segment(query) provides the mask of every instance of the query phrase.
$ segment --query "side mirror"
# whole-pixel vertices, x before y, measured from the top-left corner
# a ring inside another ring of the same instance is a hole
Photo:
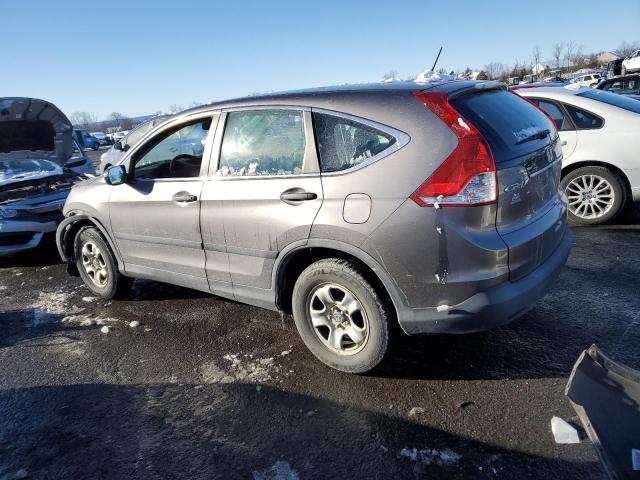
[[[123,152],[127,152],[130,148],[130,145],[129,145],[125,143],[125,144],[121,146],[121,148]]]
[[[114,149],[122,151],[123,149],[122,144],[120,140],[116,140],[113,145]]]
[[[107,184],[115,186],[115,185],[119,185],[125,183],[126,179],[126,168],[122,165],[118,165],[111,167],[107,170],[105,178]]]

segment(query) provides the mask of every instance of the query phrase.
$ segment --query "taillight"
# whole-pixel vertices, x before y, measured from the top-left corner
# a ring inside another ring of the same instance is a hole
[[[492,204],[497,202],[496,166],[489,148],[478,130],[449,104],[447,94],[438,92],[413,92],[414,96],[439,117],[454,133],[458,139],[458,145],[448,157],[410,197],[414,202],[423,207],[468,206]]]

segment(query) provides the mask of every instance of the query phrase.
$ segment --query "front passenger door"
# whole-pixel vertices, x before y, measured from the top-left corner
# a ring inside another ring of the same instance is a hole
[[[211,115],[186,121],[175,126],[170,126],[134,150],[128,163],[128,179],[126,183],[112,187],[110,198],[110,219],[116,242],[122,254],[126,272],[133,275],[206,290],[205,259],[200,230],[200,196],[203,183],[202,170],[208,166],[203,164],[212,120]]]

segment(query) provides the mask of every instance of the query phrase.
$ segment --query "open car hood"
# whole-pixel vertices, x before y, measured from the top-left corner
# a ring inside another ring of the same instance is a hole
[[[43,159],[62,165],[71,157],[73,150],[72,125],[68,118],[52,103],[40,99],[13,97],[0,98],[0,159]]]

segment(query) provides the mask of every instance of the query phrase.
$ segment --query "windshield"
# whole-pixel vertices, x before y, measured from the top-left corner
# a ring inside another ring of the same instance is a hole
[[[130,146],[130,147],[135,145],[153,126],[153,121],[148,122],[143,124],[138,127],[129,133],[126,137],[124,143]]]
[[[54,175],[61,175],[63,172],[63,168],[51,161],[40,159],[0,159],[0,186],[7,183]]]
[[[598,101],[630,111],[636,113],[640,113],[640,101],[621,95],[620,95],[603,90],[591,89],[578,94],[578,96],[584,97]]]

